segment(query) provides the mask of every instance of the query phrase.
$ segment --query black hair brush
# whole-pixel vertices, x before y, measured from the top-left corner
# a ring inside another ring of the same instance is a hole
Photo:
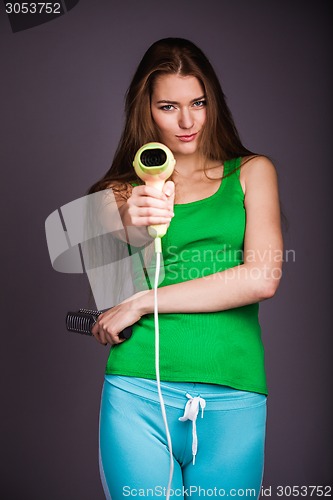
[[[76,312],[68,312],[66,316],[66,327],[68,331],[75,332],[91,336],[92,334],[91,330],[97,321],[99,315],[109,309],[101,310],[80,309]],[[132,334],[132,326],[129,326],[119,333],[119,338],[129,339]]]

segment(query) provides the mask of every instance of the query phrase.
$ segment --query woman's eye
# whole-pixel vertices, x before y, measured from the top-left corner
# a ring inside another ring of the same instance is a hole
[[[193,103],[194,108],[195,107],[204,107],[206,105],[206,101],[204,100],[200,100]]]
[[[163,105],[163,107],[162,105],[160,109],[162,110],[169,111],[174,107],[171,105]]]

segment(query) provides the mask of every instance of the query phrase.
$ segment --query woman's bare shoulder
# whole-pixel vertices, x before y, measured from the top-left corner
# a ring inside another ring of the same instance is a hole
[[[243,157],[241,163],[241,170],[247,174],[250,174],[253,170],[257,169],[268,168],[275,171],[275,167],[273,163],[270,159],[269,157],[262,155],[252,155],[254,156]]]
[[[244,194],[246,194],[246,190],[251,184],[255,183],[266,182],[269,180],[274,181],[276,180],[276,169],[273,163],[267,156],[261,155],[249,157],[244,157],[242,160],[240,174],[240,181]]]

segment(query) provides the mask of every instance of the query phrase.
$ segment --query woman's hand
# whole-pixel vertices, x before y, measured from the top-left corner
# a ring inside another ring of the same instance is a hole
[[[163,187],[163,192],[151,186],[143,185],[134,187],[131,195],[127,201],[127,225],[136,226],[146,226],[162,224],[167,224],[168,227],[173,216],[173,210],[175,191],[175,186],[173,181],[167,181]]]
[[[143,306],[144,302],[142,299],[143,295],[149,294],[149,290],[145,290],[135,294],[111,309],[101,314],[92,329],[92,334],[98,342],[104,345],[108,344],[113,345],[119,344],[125,341],[126,339],[119,338],[119,333],[127,327],[132,325],[138,321],[145,312]]]
[[[122,225],[119,229],[115,229],[115,220],[119,220],[114,215],[114,203],[105,203],[100,212],[99,217],[100,222],[104,228],[112,232],[115,237],[132,245],[139,247],[151,243],[152,239],[147,230],[147,226],[158,224],[165,224],[169,226],[173,213],[173,209],[175,193],[175,186],[173,181],[167,181],[163,187],[163,192],[153,187],[145,185],[138,186],[131,188],[131,196],[124,198],[112,184],[109,187],[114,190],[114,195],[121,220]]]

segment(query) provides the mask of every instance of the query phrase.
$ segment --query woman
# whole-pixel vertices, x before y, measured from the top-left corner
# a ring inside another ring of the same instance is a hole
[[[268,158],[254,154],[242,145],[216,75],[206,56],[190,40],[167,38],[156,42],[149,48],[139,65],[127,93],[125,128],[112,165],[103,179],[90,188],[90,193],[112,186],[124,227],[135,227],[135,245],[143,246],[152,241],[146,229],[150,225],[168,223],[168,230],[162,241],[165,277],[158,290],[158,302],[160,333],[160,373],[174,455],[173,494],[179,496],[228,495],[236,498],[245,496],[244,490],[251,490],[252,497],[259,497],[263,471],[267,389],[260,326],[258,320],[258,303],[275,295],[281,275],[282,243],[277,178],[274,166]],[[101,405],[100,430],[101,472],[106,495],[115,499],[133,495],[164,495],[169,472],[169,453],[157,395],[154,353],[154,290],[137,293],[102,315],[92,331],[98,341],[112,346],[107,364]],[[162,142],[171,149],[177,162],[174,172],[161,191],[142,184],[131,165],[136,152],[143,144],[151,141]],[[128,340],[119,338],[118,333],[133,324],[133,336]],[[200,405],[205,409],[203,418],[195,419]],[[188,400],[192,405],[194,416],[189,416]]]

